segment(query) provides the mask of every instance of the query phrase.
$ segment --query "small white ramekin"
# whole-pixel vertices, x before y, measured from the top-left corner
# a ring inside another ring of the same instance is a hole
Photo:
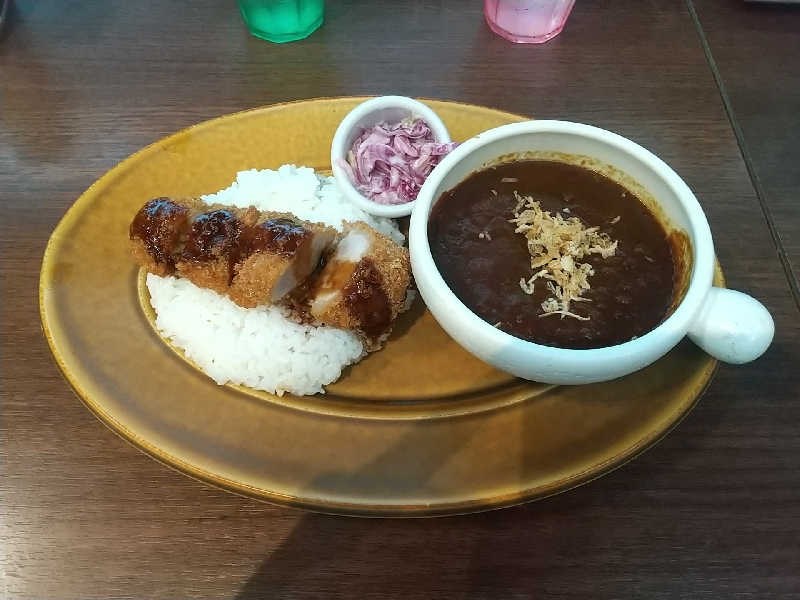
[[[350,180],[346,172],[340,165],[339,161],[346,160],[347,155],[357,137],[365,130],[382,121],[396,122],[409,117],[420,118],[429,125],[437,142],[446,143],[451,141],[447,128],[435,112],[422,102],[404,96],[381,96],[366,101],[360,104],[347,114],[338,127],[334,135],[331,147],[331,167],[339,188],[349,200],[367,212],[377,216],[396,218],[411,214],[416,201],[395,205],[385,205],[379,204],[361,194]]]
[[[742,293],[712,286],[715,255],[711,232],[702,208],[688,186],[667,164],[639,145],[616,134],[591,126],[568,122],[543,120],[510,124],[487,131],[461,144],[435,167],[420,191],[410,223],[409,242],[412,267],[416,284],[430,311],[450,336],[475,356],[500,369],[529,380],[558,384],[582,384],[615,379],[647,366],[668,352],[686,335],[712,356],[729,363],[744,363],[759,357],[771,343],[774,332],[773,320],[762,303]],[[587,156],[613,167],[633,178],[648,191],[671,224],[685,231],[692,245],[691,273],[684,296],[670,316],[647,334],[619,345],[595,349],[577,350],[544,346],[515,337],[486,322],[465,306],[444,281],[433,260],[428,239],[428,221],[432,208],[444,192],[452,188],[472,173],[504,156],[533,152],[558,153]]]

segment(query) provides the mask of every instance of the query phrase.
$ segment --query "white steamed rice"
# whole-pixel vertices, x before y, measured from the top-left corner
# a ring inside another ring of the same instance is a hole
[[[156,328],[218,384],[233,383],[281,395],[286,391],[299,396],[325,392],[323,386],[337,380],[345,366],[358,361],[364,354],[363,344],[354,333],[330,327],[317,327],[297,324],[287,317],[284,309],[277,307],[242,308],[226,297],[182,279],[147,274],[147,283],[152,305],[157,315]],[[363,221],[401,244],[405,240],[394,221],[369,215],[348,201],[340,194],[333,178],[318,175],[310,168],[285,165],[276,170],[253,170],[240,172],[231,186],[217,193],[201,197],[205,202],[245,207],[252,205],[259,209],[292,213],[304,220],[323,223],[341,230],[342,221]]]

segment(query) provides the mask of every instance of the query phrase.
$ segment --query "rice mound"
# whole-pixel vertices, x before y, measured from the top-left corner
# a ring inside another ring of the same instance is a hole
[[[282,307],[266,306],[245,310],[227,297],[197,286],[185,279],[148,274],[146,280],[152,306],[157,315],[156,328],[218,384],[234,383],[280,395],[287,392],[297,395],[324,393],[324,386],[338,379],[345,367],[358,361],[366,354],[363,345],[357,334],[332,327],[303,325],[292,321]],[[405,240],[394,221],[369,215],[345,199],[340,193],[332,177],[319,176],[310,168],[285,165],[276,170],[253,170],[240,172],[231,186],[215,194],[201,196],[207,204],[219,203],[245,208],[252,205],[261,210],[289,212],[304,220],[326,224],[341,230],[343,221],[363,221],[401,244]]]

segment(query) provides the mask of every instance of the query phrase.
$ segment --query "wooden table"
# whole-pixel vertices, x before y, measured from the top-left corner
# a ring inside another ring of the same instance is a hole
[[[778,7],[752,7],[728,0],[578,2],[562,35],[540,47],[513,46],[486,30],[479,0],[330,1],[325,26],[304,42],[275,46],[248,36],[232,2],[18,1],[0,45],[0,267],[2,271],[2,414],[0,550],[5,598],[113,598],[170,597],[213,598],[525,598],[786,598],[800,595],[800,401],[798,286],[800,215],[796,209],[800,151],[798,142],[800,11]],[[625,467],[584,487],[547,500],[487,514],[429,520],[363,520],[314,515],[244,499],[204,486],[157,464],[117,438],[84,409],[61,378],[41,333],[37,303],[38,270],[48,234],[76,197],[110,167],[144,145],[195,122],[253,106],[307,97],[387,93],[454,99],[542,117],[571,119],[614,130],[648,147],[672,165],[695,191],[707,212],[730,285],[759,297],[770,308],[778,328],[774,344],[760,361],[741,367],[723,366],[699,406],[662,443]]]

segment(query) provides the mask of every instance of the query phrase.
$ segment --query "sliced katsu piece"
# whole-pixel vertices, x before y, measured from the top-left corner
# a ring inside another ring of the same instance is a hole
[[[160,276],[165,276],[174,273],[176,259],[182,250],[190,220],[203,206],[199,200],[191,199],[176,199],[161,197],[148,201],[136,214],[129,228],[129,236],[131,243],[131,249],[134,260],[148,271]]]
[[[358,222],[346,224],[341,238],[336,248],[316,278],[311,290],[310,310],[313,317],[321,323],[336,327],[356,330],[363,335],[370,351],[378,349],[390,332],[392,322],[404,307],[410,276],[410,266],[408,250],[398,245],[386,236],[378,233],[365,224]]]
[[[338,233],[333,228],[303,221],[289,214],[279,213],[261,213],[257,222],[244,230],[241,236],[241,253],[228,294],[232,300],[241,306],[248,308],[267,303],[276,303],[305,281],[318,265],[321,257],[336,239]]]
[[[176,263],[176,269],[179,275],[191,281],[196,285],[211,289],[222,294],[227,293],[234,275],[234,271],[242,253],[242,241],[248,224],[254,224],[258,217],[258,211],[252,207],[245,210],[214,205],[205,207],[205,211],[195,215],[190,222],[189,230],[183,248]]]
[[[336,229],[303,221],[289,214],[259,211],[252,206],[246,209],[206,204],[198,199],[157,198],[146,203],[134,218],[130,228],[133,259],[147,270],[159,276],[176,274],[198,285],[230,296],[233,301],[246,308],[277,302],[308,277],[318,265],[322,255],[336,239]]]
[[[176,199],[163,197],[149,200],[135,216],[130,227],[131,248],[134,259],[148,271],[160,276],[177,274],[190,280],[197,285],[223,293],[227,291],[238,256],[240,232],[248,220],[254,223],[258,217],[258,212],[252,207],[246,210],[207,205],[198,199]]]

